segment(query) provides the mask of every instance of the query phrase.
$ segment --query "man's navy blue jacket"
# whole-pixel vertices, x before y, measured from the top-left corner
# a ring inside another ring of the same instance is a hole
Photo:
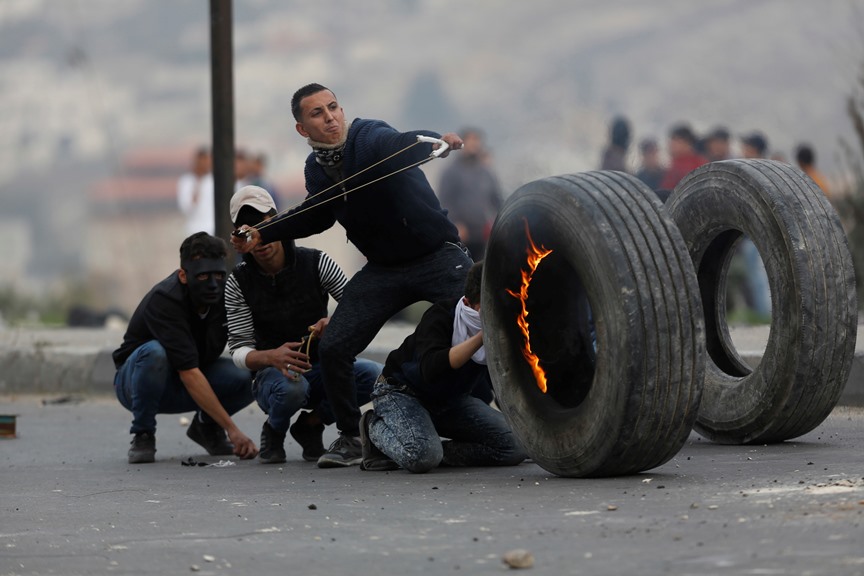
[[[311,153],[307,159],[305,169],[307,197],[301,205],[274,219],[261,229],[262,242],[306,237],[327,230],[337,221],[345,228],[348,238],[371,263],[390,266],[409,262],[436,251],[444,242],[459,242],[457,229],[448,219],[423,171],[418,166],[393,174],[397,170],[426,158],[432,151],[431,144],[420,143],[356,177],[352,176],[416,142],[416,135],[439,137],[437,133],[427,131],[399,132],[381,120],[355,119],[349,129],[340,169],[342,178],[349,178],[343,184],[321,193],[336,184]],[[334,200],[333,197],[378,179],[383,179]]]

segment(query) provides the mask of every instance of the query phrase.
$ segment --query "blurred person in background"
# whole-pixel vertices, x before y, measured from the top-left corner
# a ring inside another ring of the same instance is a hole
[[[670,159],[670,164],[661,182],[660,188],[666,190],[673,190],[682,179],[693,170],[705,164],[707,160],[696,152],[697,139],[693,131],[687,123],[679,123],[671,128],[669,133],[668,148]]]
[[[236,148],[235,153],[234,173],[235,179],[235,192],[249,184],[250,170],[250,164],[251,158],[245,149],[241,148]]]
[[[817,184],[825,195],[830,199],[830,189],[828,185],[827,180],[824,175],[816,166],[816,159],[814,150],[809,144],[801,143],[796,148],[795,156],[797,165],[806,174]]]
[[[731,158],[730,139],[730,133],[725,127],[719,126],[711,131],[705,138],[705,157],[708,162],[722,161]]]
[[[630,172],[627,168],[627,154],[630,143],[631,135],[630,123],[628,119],[622,116],[617,116],[611,120],[609,128],[609,141],[603,152],[600,167],[601,170],[611,170],[625,172]]]
[[[200,147],[194,152],[191,164],[190,171],[182,175],[177,183],[177,198],[178,208],[185,218],[185,229],[187,236],[200,231],[204,231],[210,234],[215,234],[215,211],[214,186],[212,172],[212,157],[208,147]]]
[[[661,189],[661,185],[666,169],[661,163],[659,146],[654,138],[644,138],[639,142],[640,160],[640,166],[636,173],[636,177],[649,186],[652,190],[656,191]]]
[[[746,269],[743,285],[744,297],[747,307],[753,311],[759,319],[765,320],[770,316],[771,310],[770,289],[766,272],[761,258],[755,245],[749,237],[744,236],[738,246],[738,253],[743,258]],[[769,148],[768,141],[764,134],[759,131],[754,131],[741,137],[742,154],[745,159],[765,159]]]
[[[247,181],[249,185],[259,186],[267,191],[276,203],[278,208],[278,193],[274,184],[266,177],[267,163],[267,155],[263,152],[259,152],[251,155],[248,162],[248,172]]]
[[[461,240],[468,248],[472,258],[476,261],[484,258],[486,245],[492,224],[503,202],[502,194],[497,177],[489,166],[489,157],[482,132],[476,128],[467,128],[460,131],[460,136],[463,141],[462,151],[448,164],[442,173],[439,184],[438,193],[442,207],[448,211],[448,218],[456,225]]]
[[[746,159],[762,159],[767,158],[768,146],[767,138],[760,131],[755,131],[741,137],[741,146],[742,157]]]

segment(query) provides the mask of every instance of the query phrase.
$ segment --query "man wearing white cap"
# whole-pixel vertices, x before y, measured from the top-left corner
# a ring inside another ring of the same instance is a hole
[[[326,253],[310,248],[296,247],[292,239],[257,245],[234,269],[227,282],[225,296],[229,330],[228,346],[235,364],[253,372],[253,393],[260,407],[269,417],[262,426],[260,460],[265,463],[286,462],[284,442],[292,416],[303,408],[311,409],[301,413],[290,429],[292,437],[301,445],[303,459],[315,462],[325,451],[322,440],[323,428],[334,420],[324,393],[317,345],[326,328],[329,296],[339,301],[347,280],[341,269]],[[233,195],[230,204],[230,215],[235,228],[258,224],[276,215],[275,201],[266,190],[257,186],[245,186]],[[360,403],[368,402],[372,387],[383,367],[376,362],[360,359],[354,362],[354,382]]]

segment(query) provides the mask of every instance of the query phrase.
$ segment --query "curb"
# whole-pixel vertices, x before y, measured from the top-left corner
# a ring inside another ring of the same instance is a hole
[[[115,370],[111,355],[122,339],[122,332],[102,330],[63,329],[59,330],[8,331],[0,332],[0,394],[113,394],[113,381]],[[373,342],[360,356],[383,363],[390,351],[396,348],[413,328],[411,324],[394,324],[385,326]],[[864,407],[864,350],[856,350],[849,378],[838,402],[838,406]],[[762,351],[738,352],[750,366],[758,365],[762,357]]]

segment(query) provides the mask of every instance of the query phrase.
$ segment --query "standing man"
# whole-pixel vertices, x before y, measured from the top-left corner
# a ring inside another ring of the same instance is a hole
[[[333,410],[340,435],[318,461],[318,467],[358,465],[362,459],[359,432],[360,413],[353,381],[354,357],[364,350],[390,316],[417,301],[435,301],[460,296],[471,261],[457,234],[420,167],[406,168],[427,158],[433,149],[429,144],[417,143],[417,135],[440,136],[430,131],[399,132],[381,120],[359,119],[348,122],[333,92],[320,84],[310,84],[297,90],[290,102],[298,133],[313,147],[305,166],[307,197],[302,205],[255,228],[247,228],[248,236],[232,237],[233,246],[242,254],[251,251],[257,244],[305,237],[322,232],[338,221],[345,229],[349,240],[362,252],[369,262],[349,280],[319,347],[325,390]],[[440,137],[455,150],[462,148],[462,140],[452,132]]]
[[[639,144],[639,149],[641,156],[641,162],[635,176],[656,192],[661,191],[660,185],[665,174],[666,168],[662,165],[659,154],[659,147],[655,139],[651,138],[643,138]],[[661,196],[661,200],[665,201],[668,191],[664,193],[657,193]]]
[[[741,137],[741,148],[742,156],[746,159],[760,159],[767,158],[768,148],[768,142],[766,137],[759,131],[755,131]]]
[[[325,452],[322,437],[325,425],[334,421],[324,394],[317,345],[326,328],[329,295],[339,302],[347,280],[341,269],[325,252],[296,246],[291,239],[256,245],[234,269],[226,284],[226,305],[228,321],[228,345],[235,364],[253,373],[252,390],[260,408],[269,416],[262,426],[259,457],[262,463],[281,463],[286,461],[284,442],[292,416],[302,408],[312,408],[307,413],[302,411],[290,429],[291,434],[301,447],[304,460],[315,461]],[[276,205],[271,195],[260,186],[245,186],[231,197],[230,216],[235,227],[256,225],[276,215]],[[379,363],[361,359],[354,363],[353,375],[359,404],[368,403],[372,387],[382,368]]]
[[[771,317],[771,297],[767,274],[761,257],[751,238],[744,236],[738,245],[739,252],[744,258],[747,269],[747,273],[745,277],[745,301],[749,307],[765,320]],[[762,132],[756,131],[741,137],[741,150],[744,158],[757,160],[767,158],[769,147],[768,140]]]
[[[813,149],[809,144],[801,143],[796,147],[795,156],[796,162],[801,170],[811,178],[820,188],[827,198],[831,198],[830,190],[825,176],[816,166],[815,153]]]
[[[627,155],[630,143],[630,122],[626,117],[620,116],[616,116],[610,124],[609,133],[609,141],[603,152],[600,166],[600,170],[609,170],[625,172],[630,172],[627,168]]]
[[[200,231],[207,231],[210,235],[215,234],[215,214],[214,185],[212,173],[212,157],[209,149],[204,146],[195,151],[193,156],[191,170],[180,177],[177,184],[177,200],[179,209],[186,219],[186,234],[190,235]]]
[[[730,146],[730,135],[726,127],[718,126],[705,138],[705,156],[708,162],[713,162],[726,160],[731,157]]]
[[[669,131],[668,147],[670,162],[659,188],[672,191],[678,183],[689,173],[707,162],[705,158],[698,154],[696,150],[697,139],[689,125],[681,123],[675,126]]]
[[[236,455],[242,458],[253,458],[258,452],[254,443],[240,431],[230,416],[251,403],[252,399],[248,372],[237,368],[230,359],[221,357],[227,341],[226,316],[223,298],[226,274],[224,241],[199,231],[184,240],[180,248],[180,268],[151,289],[134,312],[121,345],[113,354],[116,371],[114,382],[116,394],[121,404],[133,413],[131,432],[134,436],[128,454],[128,463],[149,463],[155,460],[156,414],[196,411],[186,435],[200,445],[211,455]]]
[[[479,260],[484,258],[485,248],[492,224],[503,202],[500,187],[497,178],[489,166],[488,153],[485,146],[482,132],[475,128],[466,128],[461,133],[463,148],[459,156],[452,161],[442,173],[438,191],[442,207],[447,210],[450,219],[457,227],[461,240],[468,247],[472,259]]]

